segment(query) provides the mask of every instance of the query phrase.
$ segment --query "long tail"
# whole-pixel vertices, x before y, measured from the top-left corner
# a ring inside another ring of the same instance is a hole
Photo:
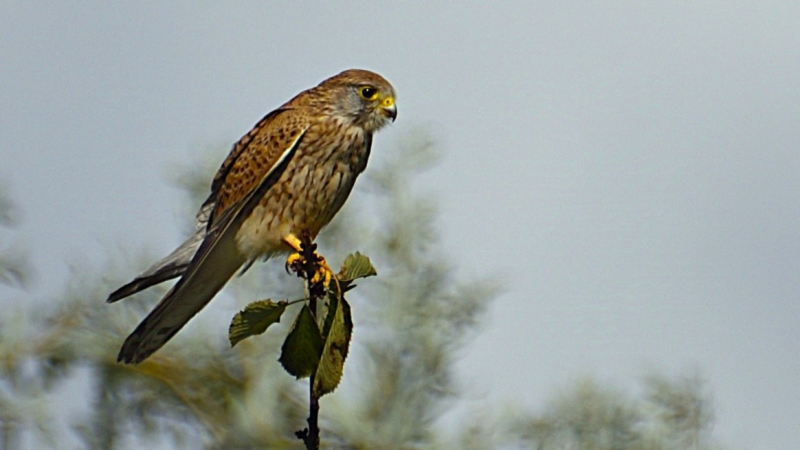
[[[206,200],[197,213],[195,226],[196,230],[194,234],[166,257],[157,262],[133,280],[110,294],[106,301],[112,303],[127,297],[157,284],[182,275],[186,269],[207,235],[208,222],[212,211],[215,206],[215,201],[213,195]]]
[[[268,191],[280,178],[293,158],[307,130],[307,125],[263,177],[256,188],[215,217],[190,261],[184,269],[180,279],[155,308],[126,340],[118,356],[118,361],[125,363],[139,363],[161,347],[207,304],[233,275],[248,259],[237,249],[235,237],[243,223]],[[203,228],[209,221],[211,212],[216,206],[213,192],[197,214],[197,228]],[[146,279],[158,280],[155,274],[160,273],[162,280],[167,276],[173,276],[177,270],[169,270],[159,264],[155,273]],[[138,286],[127,289],[135,293]],[[184,261],[176,256],[175,261]]]
[[[109,303],[113,303],[164,281],[181,276],[185,271],[206,236],[206,232],[205,228],[201,228],[168,256],[157,262],[133,280],[111,293],[106,301]]]
[[[125,341],[118,356],[118,362],[138,364],[160,348],[214,297],[246,260],[236,248],[233,233],[226,233],[215,238],[206,239],[183,271],[182,277],[155,308]],[[162,271],[156,273],[166,273],[166,269]]]

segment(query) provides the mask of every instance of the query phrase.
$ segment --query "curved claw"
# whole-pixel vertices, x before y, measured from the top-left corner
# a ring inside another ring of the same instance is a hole
[[[299,261],[303,261],[302,255],[296,252],[291,254],[287,257],[286,265],[289,267],[293,265],[297,262]]]
[[[298,254],[300,253],[293,253],[288,256],[286,261],[285,264],[285,269],[288,275],[292,273],[292,267],[300,258],[301,260],[301,255]]]
[[[313,284],[321,282],[326,289],[328,288],[333,278],[333,272],[328,265],[324,257],[315,252],[314,255],[317,259],[318,270],[314,274],[310,281]],[[295,252],[290,254],[287,258],[286,265],[287,272],[294,267],[305,265],[305,260],[299,252]]]

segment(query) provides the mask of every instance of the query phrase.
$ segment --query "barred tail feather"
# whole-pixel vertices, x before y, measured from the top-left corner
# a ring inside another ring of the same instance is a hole
[[[128,283],[111,293],[106,301],[110,303],[118,301],[152,286],[171,279],[181,276],[185,271],[206,236],[206,228],[198,228],[195,234],[188,239],[169,255],[154,264],[144,272]]]
[[[214,297],[246,260],[236,248],[233,233],[227,233],[217,239],[207,240],[189,264],[180,280],[126,340],[122,347],[118,356],[119,362],[136,364],[144,360],[160,348]]]

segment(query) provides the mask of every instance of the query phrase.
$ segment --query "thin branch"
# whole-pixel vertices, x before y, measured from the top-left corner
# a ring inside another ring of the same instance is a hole
[[[305,279],[309,300],[309,308],[315,320],[319,324],[317,317],[317,300],[323,298],[325,294],[324,276],[317,276],[318,280],[314,281],[316,275],[320,275],[322,260],[316,252],[317,245],[312,242],[308,232],[304,232],[301,237],[302,259],[297,261],[298,265],[291,267],[300,277]],[[313,387],[315,380],[316,372],[313,372],[310,377],[309,388],[309,416],[307,420],[308,427],[294,433],[298,438],[304,442],[307,450],[319,450],[320,441],[318,424],[319,398],[315,395]]]

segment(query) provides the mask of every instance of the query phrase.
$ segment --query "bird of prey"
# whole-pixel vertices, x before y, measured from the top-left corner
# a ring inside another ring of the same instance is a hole
[[[127,284],[110,294],[107,302],[114,302],[169,279],[181,277],[154,309],[125,341],[118,355],[118,362],[139,364],[160,348],[203,308],[242,266],[247,267],[256,260],[290,252],[289,260],[297,258],[302,233],[307,232],[312,239],[329,223],[345,202],[359,174],[365,171],[374,133],[396,118],[395,92],[391,84],[378,74],[365,70],[351,69],[327,79],[317,86],[302,92],[266,116],[236,143],[211,182],[211,193],[197,213],[197,232],[168,256]]]

